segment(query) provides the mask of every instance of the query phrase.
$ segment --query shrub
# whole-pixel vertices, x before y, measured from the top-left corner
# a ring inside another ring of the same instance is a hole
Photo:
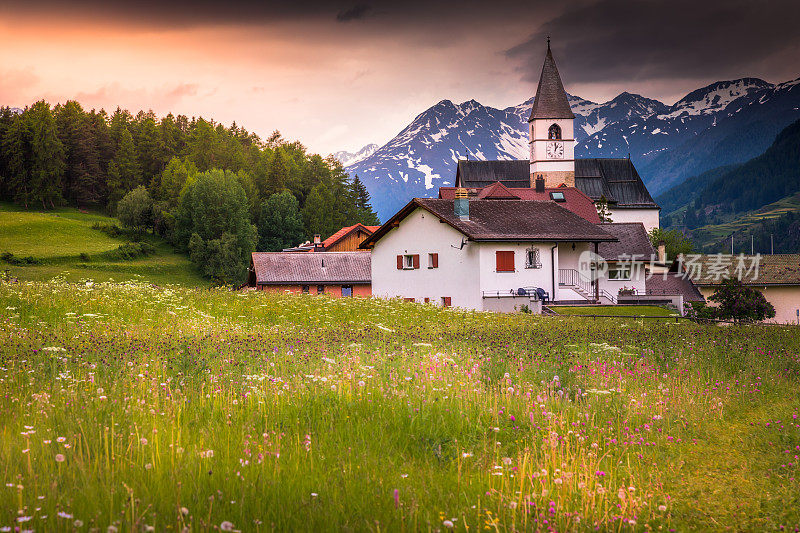
[[[42,264],[42,260],[32,257],[34,256],[16,257],[13,253],[9,252],[5,252],[0,255],[0,259],[7,263],[14,265],[20,266],[29,265],[37,265]]]
[[[151,255],[155,253],[155,248],[147,242],[135,242],[121,245],[116,249],[105,253],[105,257],[110,259],[125,260],[131,260]]]
[[[739,279],[728,278],[723,281],[709,300],[719,303],[715,311],[716,317],[724,319],[732,319],[736,321],[758,321],[775,317],[775,309],[766,299],[762,293],[753,288],[743,285]]]
[[[92,225],[92,229],[95,229],[103,232],[111,237],[120,237],[126,233],[123,229],[116,225],[112,224],[102,223],[97,222]]]

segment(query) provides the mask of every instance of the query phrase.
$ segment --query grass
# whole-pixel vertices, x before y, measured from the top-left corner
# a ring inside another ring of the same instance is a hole
[[[0,262],[0,270],[8,270],[10,275],[22,280],[46,281],[56,277],[75,282],[90,279],[97,281],[126,281],[137,280],[160,284],[178,283],[191,286],[208,286],[209,282],[202,277],[186,256],[174,252],[170,245],[155,236],[147,235],[142,237],[156,248],[156,253],[144,258],[126,261],[112,260],[113,251],[126,243],[128,239],[112,237],[92,227],[96,223],[113,225],[118,223],[116,219],[97,213],[82,212],[72,208],[62,208],[46,212],[27,211],[13,205],[0,203],[0,253],[9,252],[18,257],[33,257],[39,264],[29,265],[14,265]]]
[[[676,315],[676,311],[668,309],[664,307],[643,305],[615,305],[613,306],[549,306],[557,313],[563,315],[600,315],[623,316],[637,316],[672,317]]]
[[[57,282],[0,283],[0,527],[45,530],[190,530],[409,531],[423,530],[554,531],[778,531],[800,527],[800,335],[791,327],[702,326],[689,322],[648,322],[476,313],[394,301],[350,299],[112,283],[76,284]]]

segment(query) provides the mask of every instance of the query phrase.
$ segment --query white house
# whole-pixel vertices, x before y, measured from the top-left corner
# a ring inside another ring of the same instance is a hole
[[[529,296],[534,289],[542,289],[550,300],[592,300],[599,297],[599,285],[579,282],[581,257],[598,251],[600,244],[618,241],[611,233],[553,202],[519,200],[461,199],[414,199],[361,244],[372,251],[372,294],[381,297],[401,297],[409,300],[480,310],[509,311],[536,304]]]

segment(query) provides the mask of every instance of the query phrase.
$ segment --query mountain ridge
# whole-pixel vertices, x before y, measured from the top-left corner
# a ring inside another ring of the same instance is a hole
[[[740,78],[715,82],[690,92],[671,106],[654,99],[625,91],[605,103],[596,103],[568,93],[568,99],[575,115],[576,157],[631,157],[651,192],[656,195],[692,176],[723,165],[743,162],[763,152],[782,128],[800,116],[800,78],[775,85],[758,78]],[[412,197],[434,195],[439,186],[452,184],[458,158],[483,159],[526,159],[528,155],[527,119],[533,99],[501,109],[484,106],[473,99],[457,104],[447,99],[441,100],[418,115],[392,139],[361,160],[344,165],[351,175],[357,174],[367,187],[380,218],[385,220]]]

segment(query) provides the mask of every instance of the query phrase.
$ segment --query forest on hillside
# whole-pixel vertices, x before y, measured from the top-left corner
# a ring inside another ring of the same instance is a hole
[[[103,110],[86,111],[76,100],[53,106],[41,100],[19,112],[0,107],[0,199],[31,209],[48,209],[64,205],[101,210],[118,216],[136,230],[150,229],[171,241],[179,250],[186,251],[207,275],[229,283],[243,280],[252,250],[271,251],[298,244],[316,234],[328,236],[343,226],[359,222],[370,225],[378,223],[368,192],[357,176],[351,180],[337,160],[309,153],[301,143],[285,141],[277,131],[264,140],[234,123],[229,127],[205,119],[169,114],[159,119],[152,111],[134,114],[118,108],[110,115]]]

